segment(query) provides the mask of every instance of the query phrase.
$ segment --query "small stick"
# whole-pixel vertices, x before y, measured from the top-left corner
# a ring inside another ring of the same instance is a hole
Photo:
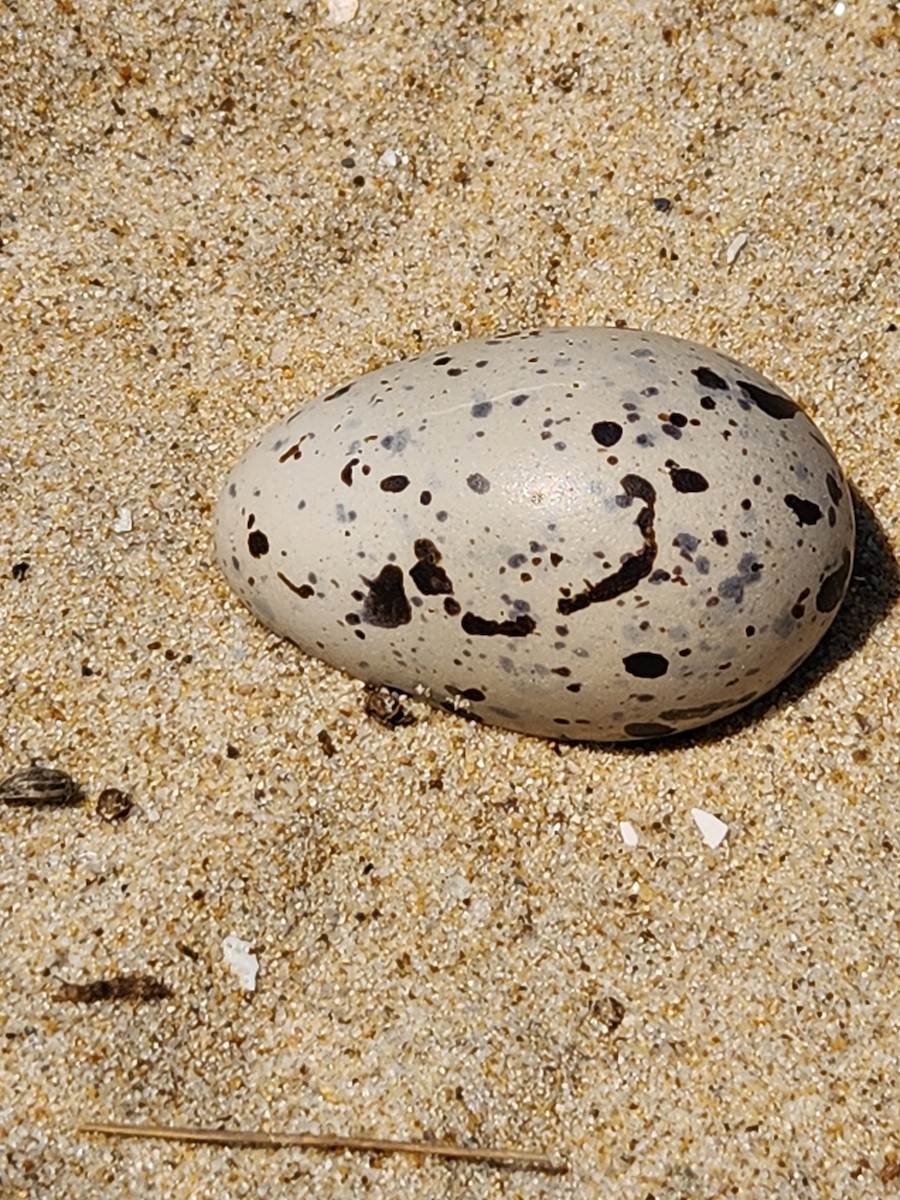
[[[386,1153],[406,1153],[489,1163],[556,1174],[565,1174],[568,1166],[554,1161],[546,1154],[509,1148],[485,1148],[461,1146],[448,1143],[397,1140],[368,1137],[350,1137],[330,1134],[300,1133],[271,1133],[263,1131],[250,1131],[90,1122],[79,1126],[81,1132],[219,1145],[258,1148],[302,1147],[332,1150],[372,1151]]]

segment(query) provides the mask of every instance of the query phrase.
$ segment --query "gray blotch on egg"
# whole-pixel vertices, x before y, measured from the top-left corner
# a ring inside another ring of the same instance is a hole
[[[490,724],[555,739],[625,741],[669,735],[731,714],[772,688],[804,660],[830,626],[845,594],[853,563],[854,517],[851,495],[832,452],[813,422],[775,384],[729,357],[683,340],[623,328],[540,330],[463,343],[379,369],[314,399],[265,433],[232,470],[215,513],[217,554],[232,589],[263,622],[307,652],[372,684],[424,695],[446,708],[464,708]]]

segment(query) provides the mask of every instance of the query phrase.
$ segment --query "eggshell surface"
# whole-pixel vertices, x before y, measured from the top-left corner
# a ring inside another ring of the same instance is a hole
[[[728,715],[774,687],[808,655],[836,616],[851,574],[855,534],[852,498],[833,453],[812,421],[774,383],[723,354],[669,336],[615,328],[541,330],[463,343],[378,369],[304,404],[261,437],[236,465],[217,504],[216,552],[230,585],[260,620],[307,652],[366,681],[424,695],[447,708],[462,708],[491,724],[555,739],[625,741],[668,735]]]

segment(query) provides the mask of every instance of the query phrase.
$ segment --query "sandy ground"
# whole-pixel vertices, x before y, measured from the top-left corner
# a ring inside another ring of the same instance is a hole
[[[36,761],[65,770],[84,787],[85,803],[64,809],[0,808],[0,1197],[522,1197],[882,1197],[900,1190],[900,935],[898,931],[900,627],[895,549],[900,538],[898,232],[900,225],[900,17],[896,4],[778,0],[756,3],[375,3],[343,22],[315,3],[119,3],[21,0],[0,7],[0,774]],[[859,557],[848,602],[817,655],[774,695],[709,733],[642,750],[556,746],[414,706],[417,723],[391,732],[364,715],[362,686],[270,636],[232,598],[213,561],[209,520],[222,475],[259,429],[323,389],[420,348],[528,325],[621,322],[697,339],[750,362],[786,387],[817,419],[858,491]],[[569,1167],[561,1176],[395,1155],[246,1150],[117,1140],[77,1132],[84,1119],[370,1134],[544,1150]],[[169,994],[93,997],[67,986],[147,975]],[[260,968],[251,992],[224,960],[226,937],[249,941]],[[728,823],[726,842],[708,849],[690,815],[698,805]],[[103,788],[131,793],[131,814],[108,822],[95,809]],[[639,833],[635,849],[619,835],[625,819]]]

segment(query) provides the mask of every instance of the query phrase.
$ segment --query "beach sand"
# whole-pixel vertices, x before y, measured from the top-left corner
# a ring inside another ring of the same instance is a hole
[[[0,1197],[26,1197],[609,1198],[893,1196],[900,1185],[900,620],[898,616],[900,307],[900,14],[886,2],[708,4],[508,2],[333,5],[23,1],[0,12],[0,777],[34,762],[64,770],[84,788],[84,803],[60,808],[0,807]],[[259,430],[310,397],[384,362],[463,338],[536,325],[621,323],[699,340],[765,371],[813,414],[856,488],[860,526],[857,566],[845,607],[816,655],[769,698],[709,731],[642,748],[567,746],[519,736],[411,704],[416,723],[391,731],[365,715],[363,687],[266,632],[230,594],[212,556],[211,514],[223,475]],[[352,1134],[541,1150],[569,1168],[565,1176],[388,1153],[190,1146],[79,1133],[89,1120]],[[259,971],[242,981],[224,956],[226,937],[247,941]],[[724,843],[708,848],[690,812],[696,806],[728,824]],[[105,820],[96,801],[110,787],[132,796],[129,815]],[[123,992],[80,986],[121,977]]]

